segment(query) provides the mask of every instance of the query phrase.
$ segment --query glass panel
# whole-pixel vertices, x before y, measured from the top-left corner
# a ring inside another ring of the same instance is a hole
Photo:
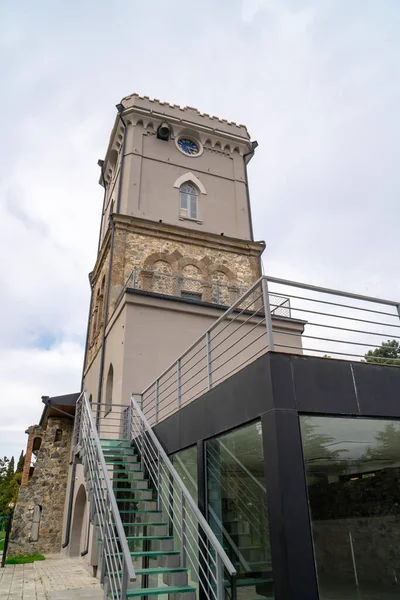
[[[197,446],[193,446],[174,454],[170,458],[172,463],[194,501],[198,504],[198,487],[197,464]],[[198,546],[199,542],[198,537],[198,531],[196,523],[192,521],[190,509],[186,514],[185,526],[187,561],[189,584],[196,587],[199,590],[198,576],[195,567],[199,562]],[[182,516],[180,490],[174,485],[170,492],[172,494],[174,510],[174,518],[177,519],[177,529],[182,532],[181,520]],[[181,541],[176,531],[174,531],[174,549],[181,550]]]
[[[192,195],[190,198],[191,207],[190,212],[190,217],[193,219],[197,219],[197,197]]]
[[[197,463],[197,449],[196,445],[174,454],[170,458],[172,463],[196,504],[198,503],[198,486]]]
[[[238,600],[261,598],[274,598],[270,549],[269,526],[267,513],[266,490],[264,480],[264,464],[261,423],[257,422],[206,442],[208,509],[208,518],[211,526],[238,572]]]
[[[180,207],[181,213],[182,213],[186,216],[187,211],[188,199],[188,195],[185,193],[181,192],[180,195]]]
[[[396,421],[352,418],[302,416],[300,420],[314,544],[315,556],[321,600],[388,600],[400,597],[400,423]]]

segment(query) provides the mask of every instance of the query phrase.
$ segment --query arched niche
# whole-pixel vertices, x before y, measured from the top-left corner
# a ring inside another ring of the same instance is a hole
[[[73,517],[70,540],[69,553],[70,557],[75,557],[79,556],[81,549],[81,541],[83,537],[83,533],[84,517],[87,499],[85,487],[82,483],[78,490],[77,495],[75,500]]]

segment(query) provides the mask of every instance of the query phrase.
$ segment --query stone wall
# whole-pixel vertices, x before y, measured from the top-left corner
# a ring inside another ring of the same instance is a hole
[[[8,554],[10,555],[59,552],[61,548],[61,537],[65,497],[66,492],[73,426],[73,419],[68,418],[50,417],[37,458],[33,474],[27,486],[20,488],[19,495],[15,510]],[[33,514],[35,505],[40,505],[41,511],[39,534],[37,541],[31,540]],[[61,441],[55,441],[57,430],[61,430]]]
[[[226,237],[153,222],[124,215],[114,215],[115,229],[111,282],[110,306],[108,316],[110,318],[118,302],[122,291],[134,268],[167,272],[171,275],[190,277],[209,283],[209,290],[190,290],[203,291],[202,300],[213,302],[213,284],[219,283],[226,287],[221,287],[222,298],[220,302],[229,305],[235,300],[240,290],[247,289],[261,276],[259,258],[264,248],[264,244]],[[86,372],[101,346],[104,312],[106,272],[108,268],[110,247],[108,237],[104,243],[96,265],[91,277],[93,292],[88,348],[86,358]],[[155,290],[159,293],[163,293],[163,286],[171,285],[166,276],[163,281],[158,281],[160,288]],[[145,283],[141,282],[142,289],[147,289]]]

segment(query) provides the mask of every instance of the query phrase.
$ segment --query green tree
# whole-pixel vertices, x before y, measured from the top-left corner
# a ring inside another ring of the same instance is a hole
[[[375,441],[379,444],[372,448],[369,446],[363,458],[369,460],[387,461],[396,464],[400,454],[400,426],[396,423],[390,422],[385,425],[383,430],[378,432],[375,436]]]
[[[373,350],[369,350],[365,355],[366,362],[398,366],[400,366],[400,345],[399,341],[395,340],[387,340],[386,342],[382,342],[381,346]]]
[[[7,468],[7,470],[5,474],[5,480],[9,483],[12,479],[14,475],[15,464],[14,457],[12,457],[9,462]]]
[[[22,450],[17,464],[16,473],[19,473],[23,471],[25,456],[23,450]]]
[[[14,468],[15,462],[13,457],[9,459],[6,457],[0,460],[0,515],[5,515],[8,511],[8,503],[17,501],[18,493],[22,477],[22,472],[14,472]]]
[[[318,432],[318,426],[315,422],[314,418],[303,416],[301,419],[301,431],[303,446],[303,452],[306,463],[311,464],[320,460],[328,460],[333,462],[339,459],[342,453],[347,452],[344,450],[335,450],[330,447],[336,442],[336,438],[325,433]]]
[[[2,457],[4,458],[0,458],[0,480],[1,482],[1,478],[6,474],[9,461],[10,460],[6,457]]]

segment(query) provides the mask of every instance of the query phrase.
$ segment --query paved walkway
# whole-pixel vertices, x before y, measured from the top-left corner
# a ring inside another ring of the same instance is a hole
[[[82,559],[69,559],[56,554],[42,561],[31,564],[21,565],[6,565],[5,569],[0,569],[0,600],[84,600],[88,599],[99,600],[103,599],[103,592],[97,579],[93,578],[86,570]]]

